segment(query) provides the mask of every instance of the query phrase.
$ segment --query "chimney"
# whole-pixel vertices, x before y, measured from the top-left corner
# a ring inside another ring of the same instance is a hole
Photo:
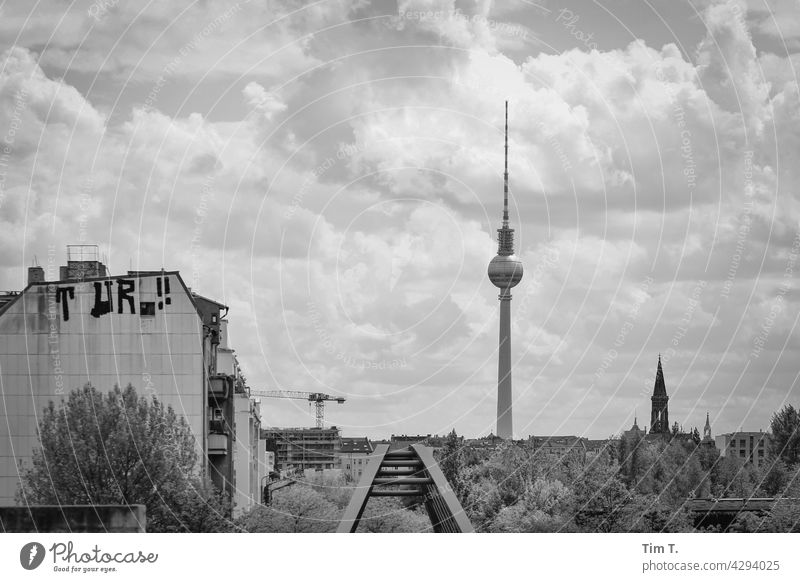
[[[28,267],[28,277],[27,282],[29,285],[33,283],[40,283],[45,281],[45,272],[43,267],[39,266]]]

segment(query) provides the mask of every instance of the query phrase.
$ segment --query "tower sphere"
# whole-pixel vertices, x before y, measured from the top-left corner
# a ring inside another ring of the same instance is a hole
[[[521,280],[523,276],[523,264],[514,254],[509,255],[496,255],[490,262],[488,268],[488,275],[492,284],[501,289],[510,289],[517,285]]]

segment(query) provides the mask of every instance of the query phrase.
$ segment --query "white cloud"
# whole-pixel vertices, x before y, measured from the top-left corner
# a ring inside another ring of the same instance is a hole
[[[284,111],[287,109],[287,105],[280,100],[275,93],[266,91],[263,87],[256,82],[251,82],[244,88],[243,93],[249,105],[260,113],[267,121],[271,121],[275,115]]]

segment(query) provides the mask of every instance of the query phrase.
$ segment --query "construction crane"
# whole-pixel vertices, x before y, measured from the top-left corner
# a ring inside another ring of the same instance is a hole
[[[331,396],[326,394],[315,392],[290,391],[278,390],[272,391],[254,390],[250,390],[251,397],[282,398],[306,400],[310,403],[314,402],[316,409],[316,428],[324,428],[324,407],[326,401],[332,401],[341,404],[345,402],[346,398]]]

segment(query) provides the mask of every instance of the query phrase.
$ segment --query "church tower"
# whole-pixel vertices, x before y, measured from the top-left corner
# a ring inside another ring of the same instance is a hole
[[[703,442],[709,442],[713,444],[713,440],[710,422],[709,413],[707,412],[706,422],[704,427],[704,431]]]
[[[651,397],[652,406],[651,411],[651,425],[650,434],[670,434],[670,428],[668,414],[668,397],[666,391],[662,367],[661,359],[659,355],[657,371],[653,393]]]

